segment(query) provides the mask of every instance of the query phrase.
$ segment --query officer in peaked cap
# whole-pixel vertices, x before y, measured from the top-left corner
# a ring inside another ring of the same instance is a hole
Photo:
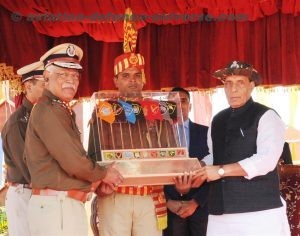
[[[23,83],[30,80],[36,79],[42,81],[44,81],[43,75],[44,69],[43,63],[40,61],[30,64],[25,66],[17,70],[17,74],[20,75],[21,75],[22,79],[21,78],[22,83]]]
[[[45,81],[43,77],[43,73],[44,69],[43,64],[39,61],[23,67],[16,72],[21,76],[21,81],[23,88],[22,97],[23,97],[21,106],[12,114],[6,123],[1,133],[2,137],[5,162],[7,169],[7,176],[6,176],[9,187],[7,192],[5,206],[6,204],[6,211],[8,222],[8,227],[9,235],[30,235],[29,226],[27,220],[28,203],[31,195],[30,176],[27,166],[23,158],[25,135],[30,114],[34,104],[35,104],[42,95],[45,85]]]
[[[122,182],[123,178],[117,170],[112,166],[101,167],[86,157],[86,152],[81,144],[80,134],[75,121],[75,115],[68,103],[74,98],[79,84],[82,67],[80,64],[83,54],[82,50],[77,46],[71,43],[67,43],[56,46],[44,54],[41,59],[45,67],[44,76],[47,80],[47,88],[44,92],[41,101],[37,103],[30,119],[27,132],[27,138],[25,144],[25,155],[31,177],[32,185],[32,195],[29,206],[29,222],[31,235],[87,235],[88,231],[87,219],[83,203],[87,200],[88,193],[94,191],[101,181],[113,186]]]
[[[76,45],[68,43],[64,43],[66,44],[61,44],[51,49],[43,55],[40,59],[44,64],[45,68],[46,68],[50,65],[54,65],[59,67],[80,70],[83,68],[80,64],[80,62],[83,56],[83,52],[81,48]]]
[[[51,49],[43,55],[40,59],[44,64],[45,70],[44,75],[47,80],[49,80],[49,85],[48,89],[62,102],[67,106],[69,102],[73,99],[77,91],[78,86],[81,75],[82,66],[80,64],[83,54],[83,50],[76,45],[68,43],[58,45]]]

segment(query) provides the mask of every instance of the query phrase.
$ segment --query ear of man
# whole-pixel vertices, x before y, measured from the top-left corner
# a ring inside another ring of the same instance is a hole
[[[253,81],[251,81],[251,93],[255,87],[255,82]]]
[[[118,88],[117,82],[118,76],[119,75],[117,75],[113,77],[114,85],[115,83],[116,88]]]
[[[50,72],[46,70],[44,70],[43,75],[45,82],[48,82],[49,80]],[[50,66],[49,65],[49,67],[50,67]]]
[[[26,94],[30,93],[32,89],[32,85],[33,85],[31,81],[30,80],[25,82],[24,81],[24,86]]]

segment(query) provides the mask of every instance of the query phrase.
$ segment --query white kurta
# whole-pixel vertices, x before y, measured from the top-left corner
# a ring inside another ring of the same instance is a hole
[[[282,198],[283,207],[268,210],[252,212],[232,214],[214,215],[209,215],[207,234],[209,236],[218,236],[222,235],[239,236],[241,235],[246,236],[262,236],[275,235],[286,236],[290,235],[290,231],[286,213],[286,206],[284,201]],[[273,170],[276,166],[283,149],[285,129],[285,127],[279,116],[272,110],[268,110],[261,118],[258,125],[258,132],[256,144],[257,146],[257,153],[239,162],[239,163],[248,175],[244,178],[251,179],[257,176],[264,175]],[[210,153],[202,160],[208,165],[212,165],[213,161],[213,157]],[[211,126],[208,132],[208,142],[209,152],[212,153]]]

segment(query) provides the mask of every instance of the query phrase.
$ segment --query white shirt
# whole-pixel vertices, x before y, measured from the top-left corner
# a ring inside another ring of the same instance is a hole
[[[257,147],[257,153],[238,162],[247,174],[244,178],[251,179],[257,176],[264,175],[273,170],[276,166],[280,156],[283,150],[285,129],[285,125],[277,114],[272,110],[267,110],[263,115],[259,121],[258,127],[258,131],[256,143]],[[211,131],[211,127],[209,127],[208,134],[208,141],[207,139],[210,154],[206,156],[203,160],[208,166],[213,164]]]
[[[290,236],[289,224],[287,218],[285,201],[281,198],[283,205],[282,207],[262,211],[219,215],[209,215],[207,235],[216,236],[241,236]],[[259,121],[257,138],[256,142],[257,148],[257,153],[238,162],[248,175],[244,178],[250,179],[257,176],[266,174],[274,169],[283,150],[285,127],[279,116],[272,110],[267,110]],[[208,165],[213,165],[213,157],[211,153],[202,160]],[[209,152],[212,153],[211,127],[209,127],[208,136],[208,142]]]
[[[184,121],[184,127],[186,140],[187,148],[189,148],[189,140],[190,142],[189,137],[189,119],[188,119]]]

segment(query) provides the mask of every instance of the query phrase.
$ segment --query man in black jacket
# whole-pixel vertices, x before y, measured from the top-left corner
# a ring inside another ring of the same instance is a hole
[[[220,79],[224,84],[225,93],[230,107],[220,112],[213,118],[208,137],[208,143],[210,154],[202,160],[208,165],[199,170],[197,179],[210,181],[210,187],[208,201],[209,220],[208,221],[207,234],[212,236],[227,235],[269,235],[286,236],[290,234],[286,213],[285,201],[280,197],[277,163],[283,149],[284,141],[285,127],[278,114],[273,109],[252,101],[251,94],[255,86],[259,84],[261,80],[259,73],[249,64],[238,61],[232,61],[226,68],[215,71],[214,76]]]
[[[168,213],[168,227],[165,231],[165,235],[172,236],[201,236],[206,235],[207,221],[208,215],[206,202],[207,200],[208,188],[208,184],[204,183],[201,187],[184,190],[178,189],[173,185],[166,186],[164,188],[167,201]],[[188,91],[180,87],[174,87],[171,92],[179,92],[182,112],[184,122],[183,126],[184,126],[189,154],[190,158],[197,158],[200,160],[208,154],[207,139],[207,135],[208,127],[194,123],[187,117],[191,108],[190,99],[190,95]]]

